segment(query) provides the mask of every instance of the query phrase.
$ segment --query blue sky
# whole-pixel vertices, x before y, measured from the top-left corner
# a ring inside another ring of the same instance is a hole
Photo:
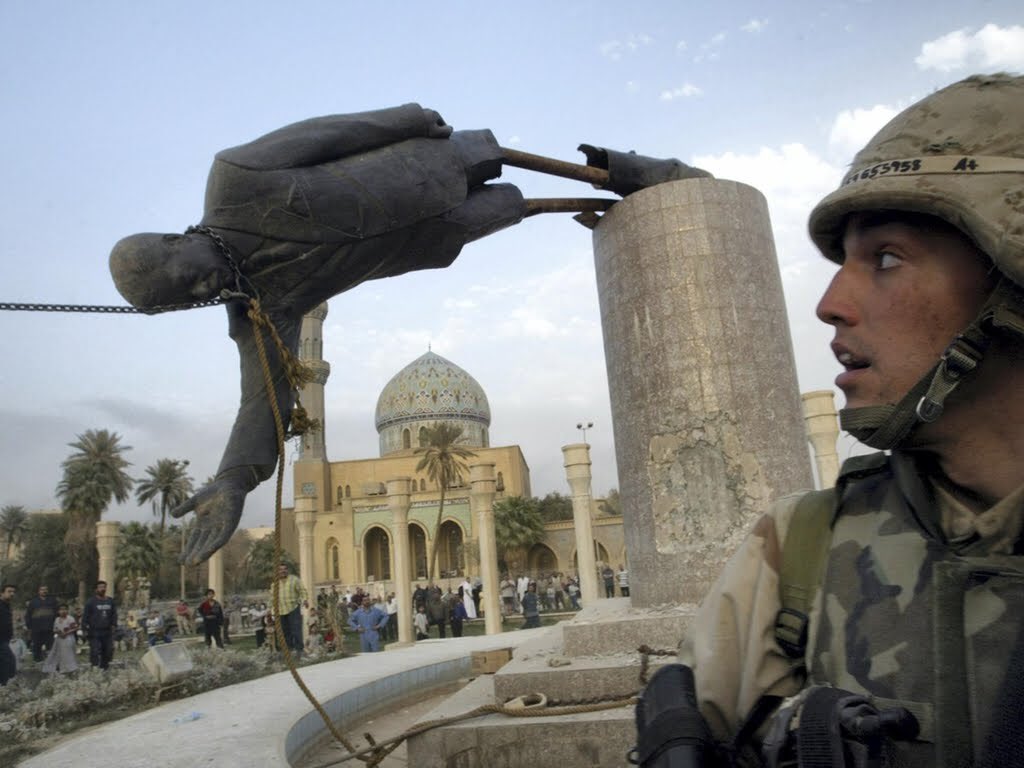
[[[660,2],[376,4],[343,2],[5,2],[0,3],[0,160],[5,174],[0,190],[0,301],[123,304],[109,277],[107,255],[118,238],[137,232],[179,232],[200,218],[207,171],[214,153],[299,119],[417,102],[437,110],[456,128],[490,128],[505,146],[576,161],[579,142],[678,158],[760,188],[770,203],[802,391],[831,387],[839,368],[826,347],[830,334],[812,313],[832,269],[813,250],[803,230],[811,205],[836,184],[854,151],[896,111],[932,90],[977,71],[1024,71],[1024,30],[1019,2]],[[325,356],[334,369],[326,389],[328,455],[337,460],[377,455],[373,410],[381,387],[429,345],[476,376],[490,397],[494,444],[519,443],[530,465],[535,493],[567,492],[559,447],[579,440],[576,422],[591,420],[595,493],[618,485],[589,232],[566,217],[546,215],[467,247],[451,268],[365,284],[332,300],[325,328]],[[0,503],[52,508],[67,443],[87,428],[111,428],[124,436],[135,477],[159,457],[188,458],[198,480],[214,473],[237,405],[237,362],[221,308],[153,317],[0,313]],[[530,196],[590,195],[585,186],[509,169],[504,176]],[[273,521],[271,482],[250,498],[243,526]],[[110,511],[112,519],[153,519],[133,502]]]

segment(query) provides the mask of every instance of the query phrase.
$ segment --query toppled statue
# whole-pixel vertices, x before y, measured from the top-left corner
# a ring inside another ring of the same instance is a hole
[[[276,427],[248,311],[250,299],[258,298],[261,310],[274,325],[284,348],[295,355],[303,315],[320,303],[367,280],[451,265],[465,244],[512,225],[539,211],[603,211],[614,201],[530,201],[512,184],[486,183],[499,177],[504,163],[583,180],[622,195],[659,182],[710,175],[675,160],[660,160],[583,145],[589,166],[579,166],[502,148],[488,130],[453,131],[435,111],[410,103],[396,108],[310,119],[280,129],[246,144],[217,153],[209,175],[202,221],[185,234],[136,234],[116,243],[109,265],[117,288],[134,307],[151,312],[226,297],[230,336],[239,348],[242,402],[215,478],[171,514],[178,518],[194,510],[198,520],[182,554],[183,563],[200,563],[227,542],[240,520],[246,495],[273,474],[278,457]],[[295,396],[280,350],[268,344],[267,351],[278,409],[287,429]]]

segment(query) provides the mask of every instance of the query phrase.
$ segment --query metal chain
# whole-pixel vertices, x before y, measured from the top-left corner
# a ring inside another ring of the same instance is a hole
[[[257,297],[258,294],[251,282],[242,274],[227,245],[223,238],[210,228],[202,225],[187,227],[185,234],[202,234],[211,239],[218,250],[228,263],[234,276],[234,291],[224,290],[217,298],[171,305],[158,305],[141,309],[131,306],[29,303],[0,302],[0,311],[18,311],[113,314],[144,314],[148,315],[223,305],[229,301],[244,297]]]

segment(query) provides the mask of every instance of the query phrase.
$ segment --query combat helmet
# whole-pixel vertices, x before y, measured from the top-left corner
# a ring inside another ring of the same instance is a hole
[[[965,233],[992,261],[1003,276],[974,321],[950,344],[939,361],[899,403],[841,410],[841,426],[867,445],[889,449],[903,442],[919,422],[933,421],[941,415],[946,397],[977,367],[993,334],[1006,332],[1024,336],[1024,99],[1024,76],[976,75],[935,92],[903,111],[887,124],[858,153],[838,189],[824,198],[810,214],[809,236],[828,259],[842,263],[841,242],[847,216],[858,211],[893,210],[936,216]]]

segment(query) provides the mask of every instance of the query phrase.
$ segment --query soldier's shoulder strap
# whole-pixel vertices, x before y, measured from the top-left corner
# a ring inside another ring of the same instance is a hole
[[[821,582],[825,563],[831,542],[831,522],[836,503],[836,490],[830,489],[808,492],[797,501],[784,542],[779,578],[781,608],[776,618],[775,635],[777,642],[790,658],[801,659],[805,654],[808,635],[810,610]]]

